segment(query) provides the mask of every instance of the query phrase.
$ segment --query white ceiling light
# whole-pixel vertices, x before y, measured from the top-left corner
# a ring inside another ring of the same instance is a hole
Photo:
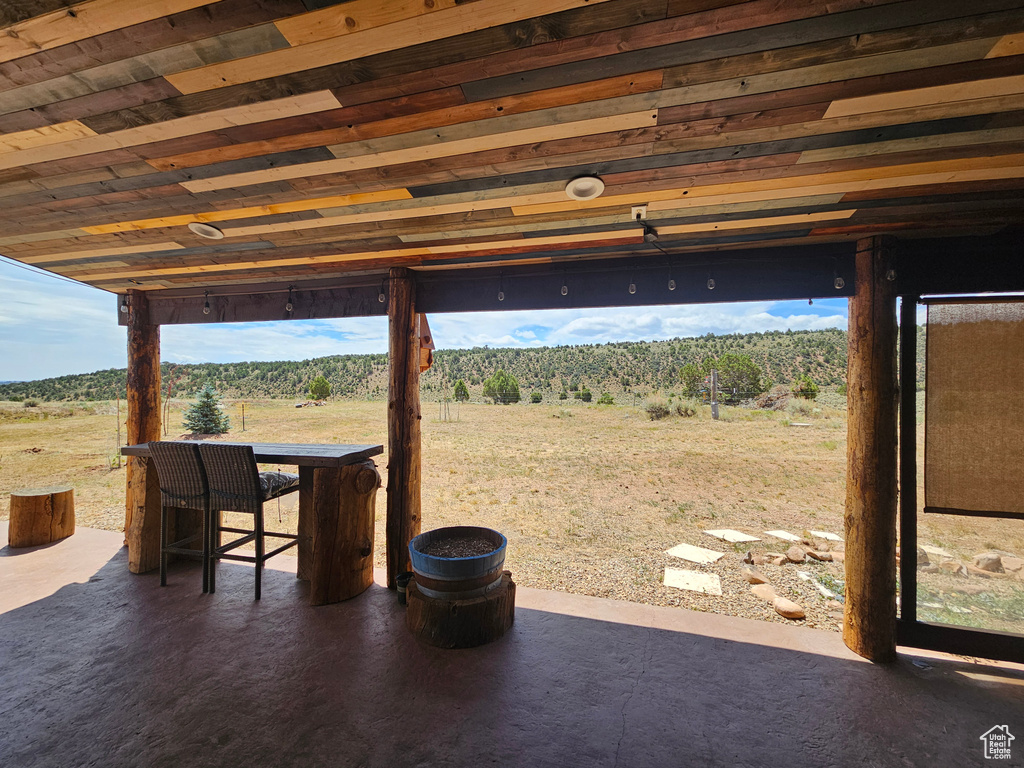
[[[566,186],[566,193],[569,198],[574,200],[583,201],[591,200],[596,198],[602,194],[605,188],[605,184],[600,178],[591,176],[583,176],[571,180]]]
[[[210,239],[223,239],[224,233],[218,228],[208,224],[197,222],[192,222],[187,225],[189,230],[198,236]]]

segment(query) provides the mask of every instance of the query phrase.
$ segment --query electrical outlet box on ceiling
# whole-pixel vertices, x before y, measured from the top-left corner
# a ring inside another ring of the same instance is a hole
[[[641,220],[646,220],[647,216],[647,208],[646,204],[641,206],[633,206],[631,209],[631,216],[632,220],[636,221]]]

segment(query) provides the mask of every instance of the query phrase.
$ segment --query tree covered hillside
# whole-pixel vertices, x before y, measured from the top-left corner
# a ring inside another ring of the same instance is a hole
[[[846,370],[846,331],[831,329],[820,331],[795,331],[701,336],[654,342],[621,342],[598,345],[530,348],[480,348],[436,351],[433,368],[422,376],[423,397],[433,399],[451,391],[458,380],[465,381],[472,399],[482,399],[484,382],[500,369],[515,377],[522,389],[553,393],[588,388],[596,393],[681,391],[680,370],[688,363],[698,364],[731,352],[749,356],[760,369],[766,384],[788,384],[803,373],[822,386],[843,384]],[[385,354],[333,356],[302,361],[256,362],[213,364],[162,364],[162,381],[165,394],[170,383],[173,397],[193,397],[207,382],[228,398],[305,397],[314,378],[320,373],[329,380],[334,398],[385,398],[387,389],[387,358]],[[125,370],[111,369],[88,374],[0,385],[0,399],[103,400],[126,396]]]

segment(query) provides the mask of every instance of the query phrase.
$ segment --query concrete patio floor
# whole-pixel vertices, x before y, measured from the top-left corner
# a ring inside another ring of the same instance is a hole
[[[198,565],[172,567],[168,587],[160,588],[157,575],[131,576],[118,534],[80,528],[72,538],[46,547],[0,551],[0,766],[448,766],[949,766],[987,765],[979,737],[998,723],[1019,737],[1010,765],[1024,764],[1024,667],[914,652],[890,667],[876,667],[850,653],[835,634],[804,628],[520,588],[515,626],[503,640],[481,648],[449,652],[422,645],[408,634],[395,594],[379,584],[347,603],[311,609],[304,584],[293,577],[294,559],[283,556],[266,572],[261,602],[252,601],[252,569],[223,563],[216,596],[201,596]]]

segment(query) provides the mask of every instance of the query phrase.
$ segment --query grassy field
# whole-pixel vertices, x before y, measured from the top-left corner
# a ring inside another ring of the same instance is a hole
[[[451,420],[440,420],[437,402],[423,402],[423,530],[445,525],[476,524],[496,528],[509,538],[508,566],[522,585],[781,621],[768,605],[753,597],[738,573],[743,552],[784,552],[788,544],[768,537],[749,546],[730,545],[705,535],[704,529],[734,528],[757,535],[776,528],[799,534],[813,530],[842,534],[846,452],[844,410],[799,402],[798,411],[766,412],[724,407],[721,421],[713,421],[705,406],[694,416],[651,421],[640,407],[570,403],[502,406],[475,404],[452,405]],[[0,498],[15,488],[68,483],[75,487],[78,524],[120,531],[124,518],[124,469],[116,469],[117,414],[113,403],[25,406],[0,403]],[[271,442],[386,443],[385,403],[343,400],[320,407],[296,409],[292,401],[248,402],[244,434],[237,404],[228,404],[234,427],[226,439]],[[943,547],[967,560],[984,549],[1024,552],[1024,523],[941,518],[923,521],[921,541]],[[956,621],[1019,630],[1020,581],[992,580],[985,585],[997,607],[985,610],[963,606],[955,577],[937,573],[924,582],[930,604],[952,609]],[[761,567],[779,591],[805,605],[808,625],[836,629],[838,607],[821,596],[812,583],[796,578],[797,565]],[[661,585],[665,567],[712,571],[722,576],[722,597],[684,592]],[[728,553],[714,566],[694,566],[664,553],[681,541]],[[267,527],[295,531],[298,498],[292,495],[280,506],[267,506]],[[843,573],[840,563],[813,563],[799,567],[818,581],[841,589]],[[376,561],[384,565],[384,488],[377,503]],[[181,404],[173,403],[169,438],[180,437]],[[0,517],[6,517],[7,502],[0,503]],[[384,475],[385,456],[377,460]]]

